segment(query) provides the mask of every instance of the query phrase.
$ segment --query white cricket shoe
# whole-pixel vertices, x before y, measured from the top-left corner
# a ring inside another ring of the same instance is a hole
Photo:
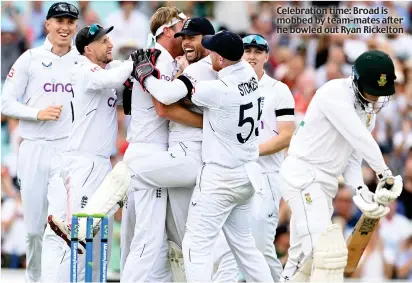
[[[48,223],[50,227],[55,234],[64,240],[69,247],[71,247],[71,225],[67,224],[64,220],[59,219],[59,218],[49,214],[48,219]],[[79,254],[84,254],[85,252],[86,243],[83,241],[79,240],[78,251]]]

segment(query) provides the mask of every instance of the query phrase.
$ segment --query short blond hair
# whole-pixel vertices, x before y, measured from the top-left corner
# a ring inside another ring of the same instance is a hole
[[[182,11],[176,7],[160,7],[153,15],[150,20],[150,31],[154,36],[156,32],[159,27],[170,22],[175,18],[178,18],[183,20],[185,19],[180,18],[179,15]]]

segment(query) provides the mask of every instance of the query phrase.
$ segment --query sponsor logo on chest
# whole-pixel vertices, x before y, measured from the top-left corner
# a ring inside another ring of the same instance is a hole
[[[60,92],[64,93],[65,92],[72,92],[72,86],[70,83],[52,82],[45,82],[43,86],[43,90],[48,93],[53,92],[51,93],[56,93]]]

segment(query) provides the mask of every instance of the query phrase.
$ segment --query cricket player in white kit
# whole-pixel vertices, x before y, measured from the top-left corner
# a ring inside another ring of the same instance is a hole
[[[392,59],[384,52],[373,50],[364,53],[356,59],[353,69],[353,77],[329,81],[317,91],[311,102],[304,118],[292,138],[287,157],[281,166],[282,187],[282,195],[292,211],[290,227],[290,246],[288,260],[282,275],[284,281],[300,282],[310,280],[316,282],[336,282],[343,281],[343,273],[347,260],[347,250],[340,225],[331,225],[331,217],[333,210],[332,201],[338,191],[338,177],[343,174],[346,183],[354,189],[356,194],[352,199],[365,216],[372,218],[381,218],[389,212],[387,205],[400,195],[402,188],[402,180],[400,176],[395,177],[393,186],[390,191],[383,186],[387,178],[393,178],[391,173],[384,160],[377,144],[370,133],[375,125],[374,107],[380,97],[387,98],[395,93],[394,82],[396,78]],[[363,158],[377,174],[379,182],[375,193],[370,192],[363,181],[361,166]]]
[[[197,82],[186,80],[185,84],[190,95],[193,90],[192,102],[196,105],[204,108],[202,158],[205,164],[202,168],[198,176],[190,207],[183,244],[183,249],[186,275],[188,282],[206,282],[212,280],[212,263],[210,259],[214,245],[222,228],[240,268],[245,275],[247,281],[273,282],[269,269],[261,253],[256,249],[250,228],[251,206],[251,200],[256,190],[260,190],[262,185],[261,172],[256,161],[258,157],[257,128],[261,113],[261,98],[259,94],[257,77],[252,67],[241,59],[244,50],[241,38],[233,33],[224,31],[212,36],[203,36],[202,45],[211,51],[211,58],[213,69],[218,71],[218,80]]]
[[[81,211],[106,176],[112,169],[110,158],[117,136],[117,106],[121,92],[117,92],[116,88],[121,89],[124,83],[133,71],[133,61],[127,61],[111,69],[109,63],[113,61],[112,52],[113,46],[108,34],[114,27],[105,29],[96,23],[80,30],[76,37],[76,45],[78,52],[88,58],[82,63],[78,63],[70,71],[73,90],[72,107],[71,105],[73,128],[69,138],[69,142],[63,158],[62,176],[66,186],[68,203],[67,219],[70,224],[72,213]],[[67,253],[59,259],[54,259],[62,262],[59,271],[60,281],[68,282],[70,275],[70,252],[67,247]],[[100,234],[94,237],[93,258],[95,262],[99,262],[100,256]],[[84,278],[84,255],[79,257],[79,267],[80,273],[79,278]],[[93,267],[93,281],[98,282],[100,265],[96,263]],[[119,162],[113,171],[124,171],[128,174],[127,166],[123,162]],[[112,222],[110,220],[109,237],[109,259],[111,247],[110,243]],[[54,223],[49,216],[49,225],[56,231]]]
[[[175,117],[181,110],[175,114],[169,115],[179,104],[167,103],[163,106],[163,100],[159,102],[154,95],[155,102],[154,106],[158,114],[170,120],[169,124],[168,145],[168,151],[155,152],[145,158],[129,160],[129,166],[134,176],[131,183],[131,191],[140,190],[133,193],[136,212],[140,211],[140,215],[136,220],[135,236],[122,273],[122,281],[137,281],[147,277],[134,267],[140,265],[140,269],[149,271],[152,266],[158,269],[159,262],[153,265],[156,255],[155,251],[162,247],[160,256],[164,257],[164,246],[158,245],[154,239],[158,239],[164,242],[167,238],[178,245],[181,245],[185,226],[188,207],[195,182],[195,177],[202,164],[200,155],[201,143],[201,132],[202,120],[199,114],[198,121],[190,125],[191,115]],[[166,83],[176,76],[177,71],[175,58],[177,54],[169,55],[169,51],[164,48],[161,43],[166,44],[163,36],[155,43],[155,48],[161,52],[159,58],[155,64],[160,74],[160,82]],[[147,214],[147,208],[135,199],[140,195],[154,196],[150,203],[159,203],[162,199],[162,206],[157,208],[152,205],[148,204],[159,219],[154,224],[153,215],[145,218],[145,223],[139,223],[143,216]],[[147,93],[141,91],[133,95],[133,99],[153,99]],[[181,33],[174,33],[173,37],[176,44],[180,44],[180,50],[182,50]],[[168,67],[174,66],[170,75],[167,70],[162,70],[166,57],[169,63]],[[214,33],[213,26],[208,22],[207,30],[201,30],[207,34]],[[155,233],[149,237],[149,233],[142,234],[143,227]],[[173,279],[183,276],[178,275],[172,265]],[[149,279],[159,278],[152,269]],[[165,220],[167,225],[167,237],[164,233],[164,239],[158,237],[165,232]],[[162,88],[161,92],[168,97],[168,88]],[[135,83],[136,89],[141,89],[140,85]],[[179,23],[180,31],[183,23]],[[153,16],[153,21],[158,16]],[[159,265],[163,266],[162,260]],[[172,190],[167,187],[174,187]],[[168,247],[166,243],[166,252]]]
[[[202,131],[176,124],[170,127],[171,135],[180,141],[179,143],[185,146],[185,154],[175,153],[173,147],[169,148],[170,157],[166,156],[163,157],[159,154],[151,157],[146,163],[150,164],[154,164],[153,159],[159,159],[168,161],[161,165],[153,166],[153,170],[137,174],[140,178],[146,182],[157,182],[158,185],[169,186],[168,191],[171,210],[168,214],[173,214],[174,218],[176,231],[168,231],[169,238],[172,242],[172,252],[169,257],[173,274],[178,273],[178,271],[174,272],[174,262],[179,262],[180,266],[176,264],[176,269],[183,270],[183,258],[177,258],[173,259],[174,254],[181,254],[180,248],[183,238],[190,201],[197,174],[201,169],[202,163],[194,163],[190,161],[191,156],[197,156],[195,160],[201,160],[201,155],[200,146],[198,151],[189,151],[193,146],[186,140],[193,140],[197,139],[196,144],[200,144],[202,137]],[[157,100],[166,105],[171,105],[187,96],[187,90],[185,82],[189,80],[198,81],[215,80],[217,77],[217,73],[212,67],[209,52],[201,44],[202,35],[214,34],[214,30],[212,24],[205,18],[193,18],[186,21],[181,32],[177,33],[175,37],[183,37],[182,43],[189,66],[185,68],[182,75],[172,82],[157,79],[153,76],[148,76],[138,81],[144,81],[144,86]],[[216,280],[220,280],[223,282],[229,282],[237,279],[237,271],[235,259],[232,256],[233,263],[227,266],[234,269],[235,275],[226,268],[225,265],[219,266],[219,271],[216,275]],[[182,279],[174,276],[174,280],[180,280]],[[202,111],[202,107],[198,107],[198,112]],[[168,221],[167,226],[173,226]],[[145,64],[143,61],[138,64]],[[184,175],[179,173],[184,171]]]
[[[133,198],[135,205],[136,222],[132,243],[130,249],[125,248],[127,254],[122,273],[122,281],[170,281],[171,279],[167,264],[167,258],[168,246],[166,240],[165,226],[168,192],[166,186],[148,183],[139,184],[135,183],[130,185],[132,190],[142,190],[134,193]],[[172,162],[175,157],[186,156],[185,149],[188,153],[187,162],[189,167],[201,168],[200,154],[196,160],[197,153],[191,147],[175,143],[172,152],[167,152],[168,138],[168,121],[159,114],[159,107],[163,107],[137,84],[133,85],[132,108],[132,118],[128,133],[128,139],[130,143],[124,158],[133,174],[151,172],[157,168],[166,173],[172,169],[160,162],[162,161],[169,165],[180,166],[180,162]],[[154,15],[151,20],[151,29],[157,40],[155,46],[161,53],[156,64],[160,71],[159,76],[165,80],[171,80],[178,70],[174,59],[182,53],[181,40],[173,37],[181,29],[183,16],[177,8],[161,7]],[[116,202],[112,200],[123,196],[123,189],[119,189],[118,184],[108,183],[102,183],[101,187],[83,210],[88,213],[108,213]],[[202,116],[192,112],[179,105],[172,105],[165,110],[180,122],[202,126]],[[84,225],[79,226],[79,240],[84,239]],[[164,182],[162,174],[156,174],[159,181]],[[67,230],[62,228],[64,236],[68,237]],[[182,217],[174,217],[179,220],[186,215],[177,215]],[[176,175],[169,175],[169,177],[176,177]],[[190,200],[190,193],[186,198]],[[164,154],[157,155],[160,152]],[[149,156],[158,156],[153,158]]]
[[[269,266],[274,281],[278,283],[283,269],[281,263],[277,257],[275,247],[273,243],[279,219],[280,187],[279,180],[279,173],[280,165],[284,159],[284,149],[289,146],[289,143],[295,129],[294,120],[294,99],[289,89],[285,84],[270,77],[266,73],[263,68],[269,57],[269,46],[265,38],[260,35],[252,34],[243,38],[245,51],[243,57],[254,69],[259,79],[259,90],[262,97],[263,110],[259,127],[259,134],[258,138],[259,146],[259,157],[258,162],[261,166],[264,174],[264,191],[254,195],[252,205],[252,230],[257,248],[262,252]],[[225,245],[219,248],[231,254],[229,246]]]
[[[23,141],[20,146],[19,150],[17,175],[20,183],[24,213],[24,218],[27,234],[26,248],[27,266],[25,277],[26,282],[36,282],[40,281],[51,282],[55,280],[59,263],[56,259],[62,256],[64,247],[64,242],[46,227],[47,213],[65,218],[66,195],[63,182],[60,176],[61,155],[67,145],[67,141],[71,128],[71,117],[70,102],[72,95],[72,87],[67,69],[82,60],[76,49],[71,47],[72,38],[75,34],[79,12],[75,6],[64,2],[60,2],[52,5],[48,11],[45,24],[48,34],[43,46],[28,50],[20,56],[11,69],[5,82],[2,99],[2,114],[19,119],[19,130]]]

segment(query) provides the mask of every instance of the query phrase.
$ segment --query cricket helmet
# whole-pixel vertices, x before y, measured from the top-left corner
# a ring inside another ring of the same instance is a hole
[[[395,92],[395,68],[392,60],[389,55],[381,51],[375,50],[367,51],[360,55],[356,60],[353,67],[354,74],[354,78],[357,83],[359,88],[371,95],[376,96],[392,96]]]
[[[365,98],[365,93],[373,96],[384,97],[380,107],[377,107],[380,109],[387,105],[392,96],[395,94],[395,82],[396,78],[395,73],[395,68],[392,60],[389,55],[384,52],[377,50],[371,50],[363,53],[356,59],[353,68],[353,87],[357,98],[363,106],[371,102]]]

